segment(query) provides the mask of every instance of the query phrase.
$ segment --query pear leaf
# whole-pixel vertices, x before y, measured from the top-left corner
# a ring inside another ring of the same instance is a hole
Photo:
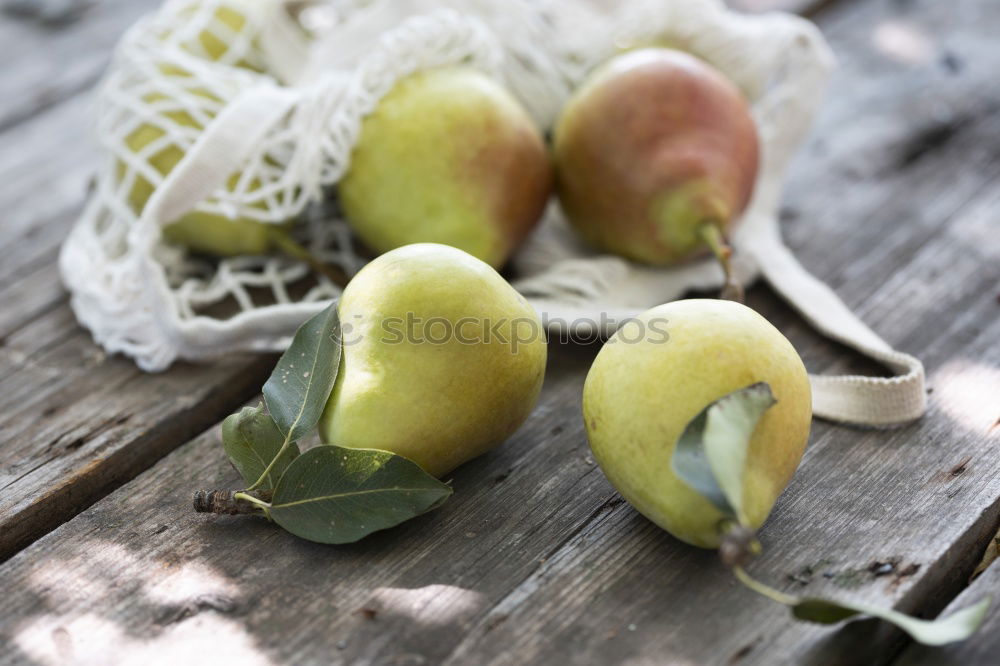
[[[912,617],[891,609],[885,609],[860,603],[848,603],[818,598],[799,598],[782,592],[753,579],[742,567],[737,565],[733,567],[733,571],[739,581],[755,592],[790,607],[794,617],[801,620],[822,624],[834,624],[860,615],[864,615],[884,620],[905,631],[916,641],[922,644],[936,646],[967,639],[982,625],[991,602],[988,598],[948,616],[934,620],[924,620]]]
[[[310,449],[293,461],[275,487],[269,513],[272,520],[291,533],[308,540],[328,544],[337,544],[354,542],[373,532],[391,527],[438,507],[452,494],[452,488],[430,475],[410,460],[389,452],[371,449],[356,449],[326,445]]]
[[[990,598],[985,599],[969,607],[953,613],[947,617],[934,620],[923,620],[889,609],[885,609],[858,603],[846,603],[814,598],[801,599],[792,606],[792,613],[797,619],[824,624],[832,624],[862,614],[881,619],[891,623],[906,632],[916,641],[924,645],[937,646],[967,639],[981,626],[990,605]]]
[[[281,357],[263,388],[264,401],[270,414],[287,441],[295,441],[307,434],[316,426],[333,388],[338,373],[342,349],[342,334],[335,301],[328,307],[304,323],[297,331],[290,346]]]
[[[299,455],[299,449],[295,444],[291,444],[282,451],[285,438],[273,420],[259,405],[258,407],[245,407],[239,412],[231,415],[224,420],[222,427],[222,437],[224,450],[241,476],[248,485],[253,484],[263,477],[259,490],[272,490],[285,468]]]
[[[743,480],[749,444],[756,425],[762,416],[776,401],[767,383],[760,382],[732,392],[714,401],[689,422],[676,444],[671,461],[675,475],[706,498],[723,514],[741,523],[747,522],[742,508]]]

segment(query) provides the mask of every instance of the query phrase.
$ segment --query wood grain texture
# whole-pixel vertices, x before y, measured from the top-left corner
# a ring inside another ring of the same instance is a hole
[[[616,501],[584,446],[578,403],[584,375],[596,348],[554,344],[543,399],[521,432],[499,449],[462,467],[454,476],[455,496],[439,510],[351,546],[329,547],[304,542],[259,519],[238,520],[192,513],[191,492],[198,487],[234,487],[239,478],[224,461],[217,428],[173,453],[158,465],[0,567],[0,588],[5,590],[10,614],[0,611],[0,644],[13,645],[12,663],[47,663],[61,659],[81,661],[100,655],[112,662],[181,648],[177,632],[205,652],[199,657],[209,661],[213,655],[251,663],[334,663],[400,658],[399,663],[432,663],[444,659],[470,621],[479,617],[588,522]],[[52,635],[69,636],[68,649],[60,656]]]
[[[0,247],[0,340],[66,300],[56,265],[59,246],[84,205],[87,184],[94,170],[98,154],[87,133],[89,95],[83,95],[50,109],[42,110],[16,128],[0,134],[0,144],[5,148],[0,153],[0,201],[8,212],[0,220],[0,234],[4,240]],[[0,376],[6,375],[9,369],[0,370]]]
[[[456,495],[440,510],[351,546],[325,547],[301,541],[256,518],[195,516],[189,506],[192,488],[234,487],[239,478],[225,463],[215,428],[1,566],[0,583],[8,603],[0,613],[0,640],[11,647],[10,664],[32,664],[140,661],[151,658],[228,658],[249,664],[432,663],[657,663],[721,663],[737,652],[764,664],[793,660],[766,633],[773,630],[818,649],[812,641],[845,633],[793,624],[780,609],[731,584],[712,553],[683,546],[636,514],[614,494],[587,453],[578,407],[582,380],[595,348],[555,344],[542,401],[524,428],[505,446],[455,472]],[[816,590],[825,568],[810,576],[803,567],[827,556],[838,583],[825,585],[836,594],[866,595],[885,603],[917,575],[903,576],[917,562],[928,572],[937,561],[960,570],[970,568],[961,552],[949,553],[949,533],[929,539],[918,532],[937,520],[962,523],[944,531],[954,533],[975,520],[964,514],[970,504],[986,504],[999,490],[982,482],[997,475],[997,462],[988,458],[956,474],[951,451],[897,441],[891,456],[881,454],[885,433],[869,432],[846,446],[842,429],[822,425],[822,436],[764,534],[769,554],[756,573],[793,590]],[[904,556],[890,575],[878,578],[867,571],[873,561]],[[874,639],[870,623],[845,639],[853,649]],[[910,464],[915,455],[930,465],[913,485]],[[891,528],[907,533],[893,539],[884,536]],[[908,434],[927,439],[923,425]],[[914,516],[915,500],[930,504]],[[950,437],[933,429],[937,445]],[[915,499],[911,485],[925,488]]]
[[[98,153],[89,135],[90,94],[74,95],[73,91],[91,86],[121,31],[156,1],[95,3],[70,23],[56,25],[7,17],[0,18],[0,31],[17,64],[0,71],[0,147],[0,239],[0,409],[4,416],[0,425],[0,561],[67,519],[228,413],[231,408],[257,392],[274,358],[243,356],[204,366],[181,366],[166,376],[143,376],[128,359],[106,357],[74,320],[55,266],[59,246],[81,209]]]
[[[991,27],[999,24],[996,10],[973,3],[943,6],[912,2],[904,4],[871,3],[830,10],[822,23],[843,61],[815,140],[791,172],[786,219],[790,240],[808,266],[835,285],[848,302],[894,344],[923,356],[931,373],[932,412],[924,423],[891,433],[858,433],[819,425],[807,460],[765,532],[768,555],[758,566],[761,577],[796,591],[848,594],[933,614],[950,592],[960,588],[997,514],[995,400],[1000,391],[997,367],[997,248],[990,211],[998,202],[988,193],[997,176],[997,120],[987,73],[998,61],[988,43]],[[867,623],[836,632],[791,626],[782,611],[747,601],[742,590],[725,590],[720,569],[702,574],[656,530],[624,508],[618,524],[594,525],[560,561],[541,571],[463,640],[453,658],[515,663],[520,656],[537,661],[723,663],[730,659],[752,663],[861,663],[889,658],[896,646],[886,627]],[[836,345],[816,344],[779,304],[763,299],[754,303],[790,334],[812,368],[842,373],[858,365]],[[877,579],[865,571],[871,564],[900,557],[893,570],[911,575]],[[969,469],[948,478],[970,456],[981,467],[958,488],[954,485]],[[898,35],[909,35],[920,48],[900,49]],[[802,570],[825,560],[833,560],[808,577]],[[786,575],[811,582],[789,584]]]
[[[257,519],[196,516],[188,508],[193,488],[235,485],[237,476],[225,466],[215,427],[1,565],[0,663],[31,664],[224,660],[250,664],[794,663],[823,664],[889,663],[906,644],[900,634],[875,621],[825,629],[793,622],[785,610],[737,586],[710,553],[684,546],[639,516],[614,493],[588,454],[578,407],[583,377],[596,348],[554,344],[542,401],[524,428],[508,444],[454,473],[455,495],[443,509],[351,546],[325,547],[302,542]],[[791,171],[785,215],[785,232],[800,258],[893,344],[925,359],[933,392],[928,418],[903,429],[858,431],[817,422],[803,465],[762,533],[766,555],[751,568],[756,576],[790,592],[864,600],[932,616],[960,591],[1000,519],[1000,469],[996,396],[1000,394],[1000,306],[996,302],[1000,260],[994,221],[1000,195],[992,185],[1000,174],[1000,124],[993,76],[1000,59],[993,46],[1000,18],[992,2],[856,2],[825,10],[820,20],[843,62],[815,137]],[[218,368],[182,368],[160,377],[139,377],[121,359],[101,359],[60,301],[48,310],[42,301],[8,335],[0,374],[1,468],[30,456],[55,470],[38,488],[57,486],[60,521],[175,446],[183,433],[168,428],[205,419],[204,400],[240,402],[216,379]],[[820,340],[763,286],[750,291],[750,303],[786,331],[813,371],[879,371],[836,345]],[[983,633],[959,648],[903,652],[903,663],[934,663],[941,654],[964,663],[994,663],[995,638]],[[59,453],[55,463],[38,457],[39,443],[80,441],[85,454]],[[959,598],[962,604],[978,600],[998,580],[995,566]],[[45,273],[40,262],[26,267],[4,290]],[[243,377],[248,361],[233,360],[225,371],[259,387],[261,378]],[[25,385],[34,390],[23,413],[11,411]],[[101,477],[111,460],[121,477]],[[102,482],[84,484],[91,465]],[[17,522],[0,523],[1,536]]]
[[[4,0],[0,5],[0,43],[4,43],[5,65],[0,71],[0,131],[4,131],[33,116],[43,109],[55,106],[89,88],[97,81],[110,59],[114,46],[123,30],[142,15],[160,4],[159,0],[79,0],[73,2],[49,0]]]

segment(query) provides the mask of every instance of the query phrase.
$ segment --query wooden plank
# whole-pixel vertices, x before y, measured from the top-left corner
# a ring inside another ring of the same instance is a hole
[[[1000,394],[1000,322],[995,315],[996,304],[980,299],[978,306],[945,324],[949,310],[939,310],[941,344],[932,342],[924,354],[930,364],[935,397],[931,414],[919,424],[894,432],[854,432],[818,423],[806,460],[762,533],[766,554],[750,571],[787,592],[857,599],[932,616],[961,588],[1000,518],[1000,463],[994,454],[1000,433],[989,430],[996,419],[995,395]],[[592,522],[473,627],[445,663],[607,663],[668,661],[682,663],[882,663],[896,651],[899,636],[877,623],[854,624],[838,631],[794,623],[783,609],[735,585],[712,554],[681,546],[626,506],[619,506]],[[968,243],[952,239],[929,247],[902,273],[914,277],[947,269],[968,254]],[[954,228],[958,234],[974,228],[985,235],[987,223],[981,212],[1000,203],[995,197]],[[967,272],[945,282],[968,280],[970,294],[997,283],[995,269],[982,282]],[[879,562],[891,564],[884,578],[870,573]]]
[[[186,635],[186,644],[216,643],[218,655],[248,663],[263,663],[266,656],[281,663],[326,663],[379,658],[387,654],[420,654],[431,663],[446,656],[464,624],[502,597],[603,506],[608,497],[602,477],[581,446],[582,428],[579,413],[573,413],[594,348],[554,344],[543,399],[521,432],[496,451],[463,467],[453,478],[457,493],[441,510],[351,546],[337,548],[305,543],[261,521],[194,515],[189,506],[194,486],[226,487],[238,480],[223,458],[216,428],[170,455],[163,462],[0,567],[0,586],[8,597],[0,616],[0,643],[13,647],[16,661],[50,662],[53,632],[69,634],[70,649],[61,658],[84,662],[89,657],[117,662],[178,647],[175,631]],[[275,622],[281,607],[293,608],[298,620]],[[83,581],[96,581],[87,611],[84,607]],[[356,610],[374,608],[377,617],[371,619]],[[88,639],[78,633],[83,625],[93,626]],[[163,635],[163,642],[146,642],[153,633]],[[45,550],[46,564],[39,566],[38,551]]]
[[[75,89],[62,78],[48,79],[56,62],[72,61],[78,82],[101,69],[114,40],[139,12],[158,3],[108,2],[93,7],[72,23],[59,29],[28,24],[6,17],[0,20],[0,33],[23,62],[0,73],[0,124],[9,127],[0,137],[0,205],[7,212],[0,219],[0,375],[0,407],[5,415],[0,427],[0,561],[133,476],[259,390],[273,358],[240,356],[209,365],[181,367],[167,376],[143,376],[129,360],[105,357],[71,315],[55,265],[58,247],[83,205],[87,184],[96,164],[97,150],[89,135],[90,95],[61,98]],[[31,98],[30,91],[47,90],[42,99]]]
[[[304,543],[257,519],[195,516],[189,508],[191,486],[228,487],[238,482],[222,457],[215,428],[1,566],[0,585],[7,593],[7,610],[0,610],[0,636],[15,652],[15,663],[139,659],[152,654],[181,658],[194,649],[251,663],[435,663],[450,657],[456,663],[620,663],[628,658],[687,657],[695,664],[721,660],[727,652],[686,655],[676,649],[698,634],[689,618],[705,616],[723,649],[735,632],[765,662],[776,654],[754,632],[776,626],[809,637],[821,633],[790,622],[779,610],[732,586],[711,553],[682,546],[644,520],[617,498],[587,454],[578,406],[583,375],[595,349],[555,344],[542,402],[522,431],[499,450],[462,468],[453,476],[457,494],[442,510],[358,544],[337,548]],[[921,558],[939,555],[923,536],[909,530],[907,551],[873,539],[869,523],[849,519],[875,504],[884,512],[914,509],[907,466],[917,451],[896,441],[892,457],[883,456],[883,434],[867,432],[845,449],[844,431],[824,424],[807,461],[765,533],[769,570],[758,574],[780,580],[821,553],[842,559],[830,566],[846,581],[853,570],[882,603],[882,581],[891,591],[910,586],[909,578],[867,580],[863,571],[875,559],[918,550]],[[923,520],[962,521],[971,494],[999,470],[991,457],[953,477],[953,458],[966,452],[925,448],[936,460],[919,478],[940,503],[961,496],[946,512],[933,505],[902,523],[904,533]],[[907,434],[944,440],[953,424],[942,418],[932,429],[926,423]],[[965,409],[961,387],[943,386],[942,409]],[[993,325],[966,352],[987,351],[1000,326]],[[855,469],[846,494],[842,476],[829,470]],[[882,486],[888,474],[900,477],[887,497]],[[808,519],[846,513],[836,524]],[[846,547],[830,541],[833,532]],[[755,301],[767,296],[758,288]]]
[[[834,631],[793,624],[781,610],[734,587],[710,554],[681,546],[621,504],[587,455],[577,406],[582,377],[594,349],[556,346],[542,404],[514,441],[455,474],[456,496],[442,511],[353,546],[331,549],[303,543],[259,521],[191,516],[187,509],[191,479],[218,486],[236,482],[223,468],[214,431],[183,449],[0,567],[0,586],[9,596],[0,616],[0,642],[13,646],[13,661],[44,663],[108,659],[109,645],[126,657],[236,657],[247,663],[351,662],[458,663],[722,661],[732,656],[756,664],[788,659],[835,663],[848,649],[854,660],[885,659],[895,651],[896,636],[869,622]],[[897,152],[920,119],[896,102],[890,82],[906,77],[869,54],[863,62],[850,62],[822,127],[827,153],[813,146],[793,178],[791,236],[801,255],[892,341],[926,358],[935,392],[932,413],[923,423],[892,433],[853,431],[818,423],[806,461],[763,534],[768,555],[753,569],[758,576],[794,591],[822,591],[934,613],[959,589],[997,519],[996,436],[984,430],[997,386],[996,250],[985,215],[999,203],[984,188],[995,176],[995,163],[969,165],[965,159],[978,148],[996,150],[996,129],[987,117],[976,116],[897,175],[896,168],[869,175],[884,185],[868,187],[848,170]],[[760,287],[751,292],[751,303],[789,331],[813,368],[854,366],[836,346],[818,342]],[[844,48],[865,46],[868,27],[907,9],[852,7],[832,16],[831,36]],[[973,45],[988,43],[989,24],[940,16],[926,1],[915,8],[945,35],[963,30]],[[944,91],[944,104],[975,92],[985,79],[965,72],[974,79]],[[39,356],[50,369],[80,361],[79,351],[58,356],[57,346]],[[894,575],[876,578],[865,571],[873,561],[902,557]],[[58,322],[41,318],[13,336],[39,331],[57,340]],[[870,109],[879,132],[847,121]],[[910,233],[887,233],[885,219],[912,222]],[[811,580],[802,570],[824,558],[833,560]],[[907,89],[909,104],[921,97]]]
[[[6,241],[0,245],[0,343],[0,349],[18,356],[29,356],[50,343],[47,337],[38,337],[37,330],[31,335],[15,335],[26,325],[60,307],[66,310],[66,295],[56,265],[59,247],[82,210],[87,188],[98,157],[97,148],[87,135],[91,99],[86,94],[35,114],[16,128],[0,135],[0,202],[8,212],[0,220],[0,234]],[[7,377],[19,367],[17,363],[0,364],[0,379]],[[73,323],[63,324],[65,317],[55,314],[56,321],[68,331],[76,328]]]
[[[12,130],[0,134],[0,200],[7,211],[0,219],[0,233],[5,241],[0,246],[0,289],[42,267],[54,271],[57,250],[84,205],[88,183],[96,170],[99,151],[88,130],[91,110],[91,95],[81,95],[55,107],[41,111]],[[8,322],[8,315],[0,309],[0,319]]]
[[[9,287],[0,289],[0,312],[4,313],[0,321],[0,339],[4,339],[21,328],[27,323],[61,305],[65,306],[65,293],[57,271],[53,270],[52,262],[48,262],[41,267],[29,272]],[[12,366],[0,365],[0,376],[6,375]],[[48,257],[54,261],[55,255],[53,251]],[[6,344],[0,345],[0,351],[5,351]]]
[[[13,274],[12,281],[0,287],[0,409],[6,415],[0,427],[0,560],[6,557],[144,469],[180,443],[226,414],[233,406],[258,391],[274,357],[241,356],[202,366],[184,365],[164,376],[143,375],[127,358],[107,358],[75,322],[54,266],[56,247],[41,248],[42,266],[22,265],[23,275]],[[67,228],[75,210],[44,223],[46,228]],[[45,233],[45,242],[59,242],[58,234]]]
[[[5,420],[0,433],[0,558],[7,557],[131,478],[190,437],[227,414],[233,406],[257,392],[275,360],[269,356],[237,356],[205,366],[182,364],[166,375],[143,375],[127,359],[103,357],[86,334],[75,330],[67,308],[59,308],[56,316],[62,316],[72,333],[68,339],[58,340],[37,357],[26,357],[6,347],[0,360],[22,365],[12,380],[3,383],[21,390],[5,394]]]
[[[863,273],[871,289],[856,292],[858,307],[893,274],[899,258],[908,258],[932,237],[946,216],[991,182],[981,177],[981,170],[996,170],[996,113],[1000,100],[992,89],[982,85],[1000,61],[982,27],[1000,24],[1000,6],[973,3],[944,6],[915,1],[869,17],[868,25],[856,25],[852,11],[831,10],[823,24],[832,37],[841,63],[813,141],[790,169],[784,232],[790,244],[797,247],[808,266],[837,288],[858,282]],[[904,57],[885,32],[911,38],[914,53]],[[824,249],[846,243],[853,244],[851,259]],[[822,174],[808,167],[819,160],[827,167]],[[839,44],[835,36],[852,31],[857,34]],[[935,188],[928,192],[913,192],[913,188]],[[851,220],[867,220],[867,224],[850,224]],[[901,196],[886,196],[886,192],[899,191]]]
[[[0,20],[0,43],[4,44],[8,65],[0,69],[0,131],[10,128],[39,112],[74,96],[93,85],[105,68],[120,34],[140,16],[161,4],[161,0],[101,0],[72,3],[80,6],[80,11],[64,13],[61,21],[57,11],[44,11],[45,5],[69,5],[69,2],[31,2],[4,0]],[[39,11],[27,11],[31,5],[44,8]],[[13,7],[16,3],[23,8],[19,11]]]

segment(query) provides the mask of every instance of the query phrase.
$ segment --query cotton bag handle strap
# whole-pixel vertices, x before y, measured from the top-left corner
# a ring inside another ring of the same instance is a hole
[[[142,218],[162,225],[183,215],[212,194],[235,171],[241,167],[273,125],[291,110],[298,98],[290,92],[269,84],[262,84],[244,91],[222,110],[207,127],[151,196],[143,210]]]
[[[920,418],[926,410],[926,397],[923,365],[917,358],[893,349],[858,318],[828,286],[807,272],[783,242],[775,229],[746,240],[741,249],[752,256],[766,279],[815,329],[827,337],[843,344],[882,364],[897,374],[889,379],[854,375],[832,376],[810,375],[813,397],[813,411],[816,416],[834,421],[857,425],[882,426],[901,424]]]

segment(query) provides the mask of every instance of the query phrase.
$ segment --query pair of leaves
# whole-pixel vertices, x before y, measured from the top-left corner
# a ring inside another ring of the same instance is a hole
[[[335,303],[300,327],[287,351],[283,354],[262,390],[267,409],[247,407],[223,422],[223,444],[227,455],[250,488],[271,492],[271,502],[265,513],[285,530],[311,541],[334,544],[354,542],[375,531],[389,528],[439,506],[453,491],[408,459],[383,451],[323,445],[301,454],[296,442],[316,427],[335,384],[341,359],[341,331]]]
[[[702,495],[729,519],[745,527],[747,522],[743,506],[743,481],[750,440],[761,417],[776,401],[767,383],[758,383],[730,393],[707,406],[687,426],[676,444],[671,463],[675,475]],[[991,602],[987,599],[944,618],[931,621],[914,618],[899,612],[858,603],[848,603],[816,598],[802,599],[785,594],[750,578],[739,565],[733,571],[739,580],[751,589],[789,607],[796,619],[825,624],[833,624],[861,615],[876,617],[891,623],[908,633],[915,641],[928,645],[939,645],[966,639],[974,633],[982,623]]]
[[[281,357],[263,389],[267,413],[260,407],[246,408],[226,419],[223,424],[223,443],[225,451],[247,484],[254,489],[273,490],[285,470],[300,454],[296,442],[315,428],[333,388],[339,369],[342,352],[341,331],[336,301],[302,325],[297,331],[289,347]]]

